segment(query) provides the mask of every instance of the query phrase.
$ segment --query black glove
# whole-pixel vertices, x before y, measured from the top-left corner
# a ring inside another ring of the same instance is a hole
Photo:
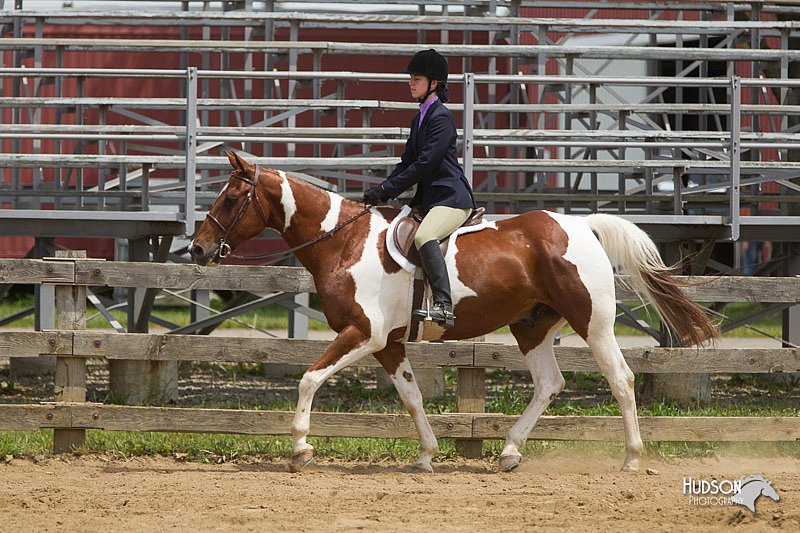
[[[384,190],[379,186],[368,189],[364,192],[362,200],[365,205],[376,205],[383,202],[387,200]]]

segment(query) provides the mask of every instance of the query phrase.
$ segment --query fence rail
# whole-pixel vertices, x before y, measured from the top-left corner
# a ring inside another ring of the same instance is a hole
[[[300,292],[314,292],[313,281],[304,269],[289,267],[207,267],[142,263],[116,263],[83,259],[63,260],[0,260],[0,283],[56,284],[61,330],[32,332],[0,331],[0,353],[13,357],[57,356],[55,386],[57,402],[40,405],[0,405],[0,430],[56,429],[56,451],[82,442],[85,429],[288,435],[293,413],[212,409],[116,406],[85,403],[86,358],[162,361],[180,360],[311,364],[324,349],[328,342],[291,339],[218,338],[201,336],[89,331],[81,329],[86,285],[167,288],[181,287]],[[623,353],[633,370],[642,373],[772,372],[800,372],[800,348],[751,349],[681,348],[624,348]],[[712,440],[791,441],[800,439],[800,417],[645,417],[640,419],[643,438],[650,440],[704,441]],[[524,368],[516,346],[481,342],[448,342],[440,343],[409,343],[406,349],[413,364],[419,367],[456,367],[460,369]],[[780,278],[691,278],[704,283],[686,288],[692,299],[704,301],[748,301],[800,303],[800,277]],[[316,413],[312,417],[312,436],[399,438],[416,436],[410,417],[396,414]],[[543,417],[530,437],[536,439],[581,440],[618,440],[622,430],[620,417],[556,417]],[[438,436],[465,439],[502,439],[515,417],[475,412],[430,415],[433,427]],[[597,371],[588,348],[555,347],[562,371]],[[475,395],[459,382],[458,397]],[[620,299],[634,297],[628,292],[620,291]],[[362,366],[378,366],[368,357]]]

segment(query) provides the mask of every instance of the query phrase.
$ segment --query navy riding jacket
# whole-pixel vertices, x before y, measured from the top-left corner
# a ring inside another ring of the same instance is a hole
[[[411,125],[411,133],[400,162],[387,179],[380,184],[386,198],[394,198],[417,183],[417,190],[409,205],[413,207],[420,205],[424,216],[433,206],[443,206],[466,209],[475,209],[475,204],[470,186],[458,161],[456,148],[457,134],[455,122],[451,112],[438,100],[428,109],[421,125],[419,125],[419,112],[415,115]]]

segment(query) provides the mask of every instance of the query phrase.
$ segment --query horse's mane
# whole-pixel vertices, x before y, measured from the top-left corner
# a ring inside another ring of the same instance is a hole
[[[770,481],[764,478],[763,476],[759,475],[753,475],[742,478],[740,481],[743,488],[745,485],[755,481],[759,481],[764,482],[770,484]]]
[[[324,180],[303,173],[289,172],[283,172],[290,179],[305,185],[309,185],[323,192],[330,193],[342,197],[344,202],[360,205],[362,203],[358,200],[349,199],[341,194],[339,191],[326,188],[316,182],[323,182]],[[380,205],[379,208],[381,212],[388,220],[392,220],[400,211],[400,207],[389,205]],[[263,170],[273,172],[277,174],[278,170],[265,168]]]

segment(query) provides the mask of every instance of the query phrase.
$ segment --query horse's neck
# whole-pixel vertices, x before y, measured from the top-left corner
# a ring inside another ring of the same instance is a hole
[[[276,228],[290,248],[302,246],[318,239],[327,231],[333,228],[343,217],[350,218],[359,208],[358,204],[347,200],[336,194],[332,194],[309,183],[286,174],[286,183],[281,189],[269,195],[273,200],[270,208],[273,213],[282,212],[285,216],[276,218]],[[327,260],[337,260],[338,255],[327,239],[323,238],[296,252],[298,259],[311,271],[325,267],[323,263]],[[343,227],[342,234],[348,229]],[[285,217],[289,217],[288,226]],[[289,187],[288,191],[283,187]]]
[[[319,224],[314,224],[314,220],[320,217],[319,213],[322,207],[327,204],[326,192],[303,181],[281,172],[275,182],[269,184],[267,196],[270,200],[270,211],[272,218],[272,229],[276,230],[291,247],[296,246],[315,237],[319,232]]]

